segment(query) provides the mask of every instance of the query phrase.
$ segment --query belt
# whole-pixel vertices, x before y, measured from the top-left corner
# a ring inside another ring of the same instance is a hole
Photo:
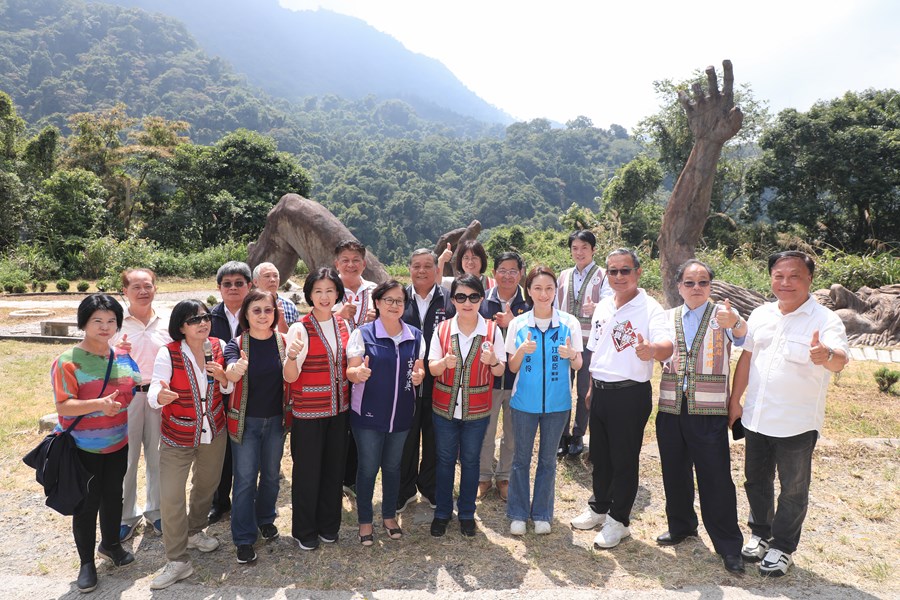
[[[144,393],[148,392],[150,385],[151,384],[147,384],[143,385],[139,385],[134,388],[138,392],[144,392]]]
[[[630,387],[641,384],[642,382],[631,380],[626,380],[611,382],[606,382],[594,379],[592,379],[593,387],[600,389],[618,389]]]

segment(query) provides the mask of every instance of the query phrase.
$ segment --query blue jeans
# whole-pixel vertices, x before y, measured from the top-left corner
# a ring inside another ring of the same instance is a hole
[[[403,451],[408,431],[384,432],[366,428],[354,427],[352,429],[358,452],[358,463],[356,481],[358,524],[371,524],[373,520],[373,498],[375,482],[379,467],[382,473],[382,520],[395,518],[400,485],[400,468]]]
[[[461,467],[461,473],[457,506],[459,519],[474,519],[476,498],[480,468],[480,453],[485,433],[489,423],[489,418],[466,421],[457,419],[449,420],[434,413],[433,418],[435,434],[436,460],[436,484],[435,491],[437,508],[434,513],[434,518],[451,519],[453,509],[453,499],[452,495],[455,476],[455,467],[458,457]]]
[[[241,444],[231,440],[233,473],[233,490],[231,524],[234,545],[252,544],[257,541],[259,525],[274,523],[276,515],[276,502],[279,491],[280,469],[284,446],[282,415],[265,418],[246,417]]]
[[[530,518],[536,521],[552,521],[555,495],[556,453],[563,430],[568,424],[570,411],[543,413],[531,413],[512,409],[512,421],[515,443],[515,449],[511,473],[507,509],[507,517],[512,520],[526,521]],[[536,434],[540,427],[540,438],[533,501],[530,496],[530,469]]]

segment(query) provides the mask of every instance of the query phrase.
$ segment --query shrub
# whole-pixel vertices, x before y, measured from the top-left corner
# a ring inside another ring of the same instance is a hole
[[[14,282],[13,293],[20,294],[24,294],[27,289],[26,283],[23,281],[18,282]]]
[[[82,280],[77,283],[76,289],[80,292],[85,292],[89,289],[90,285],[88,281]]]
[[[2,283],[3,289],[8,293],[13,293],[14,287],[15,285],[13,281],[7,280]]]
[[[59,279],[56,283],[56,289],[60,292],[67,292],[71,285],[69,281],[65,279]]]
[[[43,281],[42,281],[40,282],[39,283],[39,288],[40,292],[42,292],[46,291],[47,285],[47,283]]]
[[[121,281],[118,275],[109,275],[97,281],[97,289],[102,292],[109,293],[116,293],[121,285]]]
[[[206,304],[210,307],[211,307],[215,306],[218,302],[218,301],[214,295],[209,295],[206,300]]]
[[[891,389],[900,379],[900,371],[889,370],[887,367],[882,367],[873,374],[880,391],[884,393],[889,393]]]

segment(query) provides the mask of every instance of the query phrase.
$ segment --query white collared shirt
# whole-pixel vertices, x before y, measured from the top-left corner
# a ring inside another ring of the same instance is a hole
[[[487,324],[484,318],[479,313],[477,324],[473,332],[468,337],[458,329],[458,315],[451,318],[450,331],[450,336],[457,335],[461,355],[465,358],[470,351],[473,340],[477,335],[486,336],[487,332]],[[441,360],[445,356],[440,343],[439,327],[435,328],[429,348],[428,361]],[[498,361],[506,364],[506,355],[503,335],[499,327],[494,327],[493,349]],[[453,418],[462,420],[462,390],[459,391]],[[457,363],[457,369],[463,366]]]
[[[157,353],[153,368],[152,382],[148,391],[147,400],[152,409],[162,408],[158,401],[158,396],[162,388],[160,381],[171,383],[173,372],[171,356],[167,347],[161,347]],[[186,341],[182,340],[180,349],[182,354],[192,366],[200,397],[205,399],[208,387],[207,375],[205,367],[198,364]],[[213,426],[208,412],[204,410],[204,421],[201,434],[200,443],[207,444],[212,441]],[[228,381],[227,385],[220,385],[220,391],[224,394],[232,393],[235,383]],[[224,344],[223,340],[217,340],[224,355]]]
[[[112,339],[111,345],[113,346],[121,340],[123,336],[127,334],[127,341],[132,347],[129,354],[137,364],[144,383],[149,383],[159,348],[172,341],[168,331],[169,313],[152,310],[152,315],[147,325],[132,315],[126,306],[123,310],[123,320],[121,328]]]
[[[593,379],[608,382],[631,380],[641,382],[649,381],[653,374],[654,361],[644,361],[638,358],[632,346],[636,345],[638,332],[650,343],[673,341],[664,310],[656,300],[646,294],[645,290],[639,287],[637,296],[621,307],[616,309],[614,296],[605,297],[597,304],[592,317],[591,330],[586,347],[593,352],[589,369]]]
[[[285,345],[287,357],[287,350],[292,345],[293,341],[299,337],[303,343],[303,348],[297,353],[296,362],[298,372],[302,372],[302,367],[308,354],[309,346],[309,336],[305,324],[301,321],[296,321],[289,329],[286,335]],[[338,335],[335,329],[335,321],[333,318],[325,321],[317,321],[324,338],[323,342],[329,345],[333,354],[337,352]]]
[[[235,313],[231,313],[227,307],[228,306],[223,305],[224,312],[228,321],[232,338],[232,339],[237,336],[237,331],[239,324],[239,320],[240,308]],[[226,344],[229,340],[226,340]]]
[[[421,298],[413,286],[413,299],[415,300],[418,312],[420,323],[424,324],[428,308],[434,296],[437,285],[434,285],[426,296]]]
[[[810,360],[809,351],[813,332],[818,330],[821,343],[833,349],[841,349],[849,358],[849,346],[844,325],[837,315],[810,296],[805,303],[791,313],[782,314],[776,302],[763,304],[755,309],[748,320],[749,332],[743,346],[745,351],[752,352],[748,384],[743,411],[742,424],[751,431],[774,437],[788,437],[814,430],[821,432],[824,423],[826,394],[831,372],[823,366],[814,365]]]

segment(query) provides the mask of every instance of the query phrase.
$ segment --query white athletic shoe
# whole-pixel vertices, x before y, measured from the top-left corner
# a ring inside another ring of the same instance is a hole
[[[762,576],[779,577],[785,575],[792,564],[792,555],[775,548],[770,548],[761,562],[759,566],[759,571]]]
[[[526,534],[526,522],[519,520],[513,520],[510,525],[510,531],[511,535],[521,536]]]
[[[193,571],[192,564],[189,562],[172,561],[167,563],[162,572],[153,579],[150,585],[150,589],[164,589],[179,581],[183,580],[192,575]]]
[[[551,526],[549,522],[545,521],[534,521],[534,533],[537,535],[545,535],[551,533]]]
[[[205,553],[211,552],[215,550],[219,547],[219,542],[217,538],[210,536],[203,531],[201,531],[188,538],[187,545],[187,549],[197,549]]]
[[[768,541],[763,539],[753,534],[750,539],[743,547],[741,553],[745,560],[751,562],[756,562],[760,561],[765,557],[770,545]]]
[[[619,544],[621,540],[631,535],[630,528],[619,522],[608,515],[601,530],[594,539],[594,547],[599,549],[602,548],[606,549],[615,547]]]
[[[585,511],[570,521],[570,524],[573,528],[583,530],[589,530],[594,528],[599,525],[603,524],[606,519],[607,515],[595,513],[589,506]]]

